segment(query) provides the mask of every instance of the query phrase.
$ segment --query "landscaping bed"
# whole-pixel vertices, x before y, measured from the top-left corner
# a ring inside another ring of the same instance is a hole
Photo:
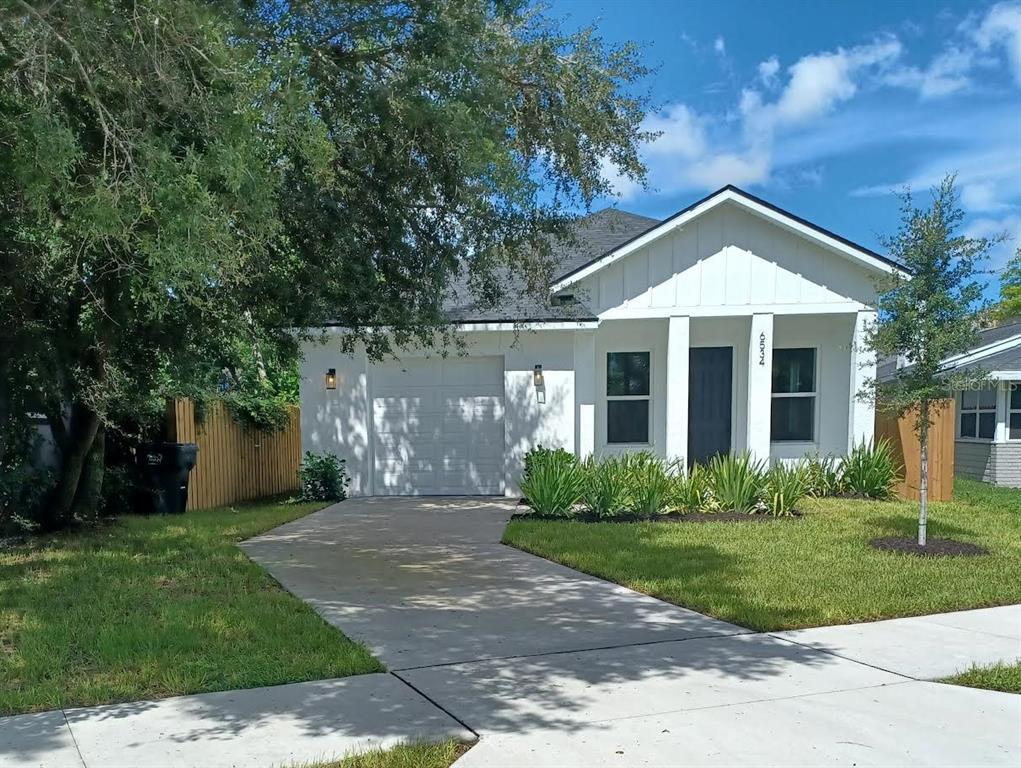
[[[505,543],[651,595],[750,628],[767,631],[856,622],[1021,602],[1021,490],[995,487],[959,479],[954,501],[930,504],[929,534],[934,539],[952,538],[989,549],[986,556],[922,558],[872,548],[868,541],[884,536],[914,537],[917,524],[917,503],[839,498],[806,498],[800,503],[805,516],[793,525],[739,525],[709,522],[697,525],[665,525],[659,522],[581,523],[568,520],[511,520],[504,535]]]
[[[34,539],[22,545],[0,551],[0,714],[156,698],[182,694],[262,686],[374,672],[383,668],[367,651],[324,622],[311,608],[287,592],[238,548],[237,542],[313,511],[323,504],[264,503],[171,516],[127,517],[104,527]]]

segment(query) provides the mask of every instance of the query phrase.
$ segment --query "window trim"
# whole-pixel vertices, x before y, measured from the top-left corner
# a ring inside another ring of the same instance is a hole
[[[1015,381],[1011,380],[1006,382],[1005,390],[1004,394],[1005,398],[1005,409],[1004,438],[1006,442],[1018,443],[1021,442],[1021,437],[1011,437],[1011,416],[1015,414],[1021,415],[1021,408],[1011,408],[1011,402],[1013,391],[1021,391],[1021,381]]]
[[[963,403],[963,396],[966,391],[979,391],[977,390],[960,390],[956,399],[955,436],[956,440],[981,444],[987,444],[996,442],[996,434],[1000,417],[999,412],[1000,387],[994,389],[996,396],[996,401],[993,407],[981,408],[980,399],[976,399],[976,408],[965,410]],[[992,437],[987,438],[978,436],[981,413],[994,413],[994,429]],[[975,414],[976,420],[976,435],[963,435],[961,425],[964,413]],[[1008,391],[1007,404],[1006,432],[1009,438],[1009,393]]]
[[[808,397],[815,398],[813,406],[813,427],[811,439],[805,439],[790,440],[774,439],[772,429],[772,419],[770,423],[770,445],[787,446],[793,446],[802,445],[807,446],[818,445],[819,438],[820,420],[820,360],[819,345],[800,345],[793,346],[773,347],[772,356],[775,362],[776,351],[812,349],[813,353],[813,380],[814,388],[812,392],[796,393],[772,393],[772,362],[770,372],[770,387],[771,401],[776,398],[803,398]]]
[[[604,360],[604,372],[602,386],[604,400],[606,404],[604,410],[604,431],[605,445],[609,447],[653,447],[654,421],[653,403],[654,387],[654,355],[652,350],[648,348],[626,348],[622,349],[606,349]],[[636,354],[638,353],[647,354],[649,358],[649,390],[647,395],[608,395],[609,359],[610,354]],[[647,400],[648,404],[647,440],[643,442],[612,442],[609,438],[609,402],[614,401],[630,401]]]

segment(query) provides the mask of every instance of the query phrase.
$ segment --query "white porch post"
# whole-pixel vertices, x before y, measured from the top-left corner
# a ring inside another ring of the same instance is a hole
[[[868,329],[876,322],[877,312],[870,310],[858,311],[855,317],[851,348],[850,394],[848,429],[848,452],[857,444],[870,442],[874,439],[875,421],[875,408],[873,402],[860,400],[858,394],[864,391],[868,380],[876,377],[876,363],[875,354],[866,348]]]
[[[770,445],[773,330],[773,313],[751,315],[748,368],[747,415],[747,449],[754,460],[768,461],[770,456]]]
[[[689,358],[690,342],[690,321],[688,316],[671,316],[669,320],[666,371],[667,380],[666,403],[666,460],[684,459],[686,464],[688,445]]]
[[[575,447],[577,455],[583,459],[595,452],[595,407],[596,383],[595,331],[576,331],[574,337],[575,401],[576,405],[575,422]]]

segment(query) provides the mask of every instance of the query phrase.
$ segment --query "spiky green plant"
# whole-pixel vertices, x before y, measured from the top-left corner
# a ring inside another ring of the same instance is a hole
[[[806,474],[807,494],[814,497],[821,497],[834,496],[840,493],[841,489],[840,476],[840,468],[838,460],[831,456],[821,456],[817,454],[805,458],[802,463]]]
[[[520,487],[533,511],[539,515],[557,517],[570,517],[574,515],[576,506],[581,499],[585,486],[586,473],[584,468],[574,455],[564,451],[546,451],[533,456],[528,465],[528,475],[522,479]]]
[[[673,484],[672,469],[663,460],[648,451],[624,454],[623,460],[631,511],[637,515],[650,516],[661,514],[667,510]]]
[[[745,513],[754,513],[762,508],[761,500],[764,488],[765,478],[763,462],[753,460],[748,452],[740,455],[729,454],[716,456],[709,462],[710,486],[713,496],[721,510]]]
[[[584,462],[585,482],[582,500],[587,509],[596,516],[606,518],[617,516],[630,508],[629,483],[624,462],[620,457],[611,456],[600,460],[591,456]]]
[[[710,473],[705,465],[695,464],[684,473],[678,473],[674,479],[670,504],[673,509],[690,512],[708,512],[713,511],[718,507],[712,493]]]
[[[790,464],[779,462],[770,468],[766,474],[763,501],[766,507],[766,511],[775,516],[792,516],[796,510],[796,505],[807,495],[809,484],[809,472],[805,464]]]
[[[851,452],[840,461],[840,479],[843,492],[853,495],[878,499],[888,499],[892,497],[895,486],[899,478],[901,469],[894,456],[890,442],[884,438],[870,444],[864,441],[854,446]]]

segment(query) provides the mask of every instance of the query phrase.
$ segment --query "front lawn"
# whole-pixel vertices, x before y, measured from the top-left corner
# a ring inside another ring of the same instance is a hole
[[[449,739],[440,743],[423,743],[402,745],[386,750],[378,750],[350,756],[335,762],[314,766],[314,768],[448,768],[471,747]]]
[[[318,506],[273,503],[187,513],[182,516],[129,517],[94,531],[63,533],[0,552],[0,712],[5,714],[345,676],[381,670],[381,666],[367,651],[324,622],[312,609],[284,590],[236,546],[236,542],[313,511]]]
[[[946,679],[941,682],[971,687],[1021,694],[1021,664],[999,664],[987,667],[975,667],[963,673]]]
[[[953,501],[931,504],[929,537],[950,537],[986,546],[992,554],[979,557],[924,558],[874,550],[866,542],[879,536],[916,535],[917,504],[908,502],[883,502],[833,498],[807,499],[801,503],[805,517],[754,523],[595,523],[514,519],[506,529],[503,542],[576,569],[749,628],[766,631],[855,622],[1021,602],[1021,491],[958,480]]]

